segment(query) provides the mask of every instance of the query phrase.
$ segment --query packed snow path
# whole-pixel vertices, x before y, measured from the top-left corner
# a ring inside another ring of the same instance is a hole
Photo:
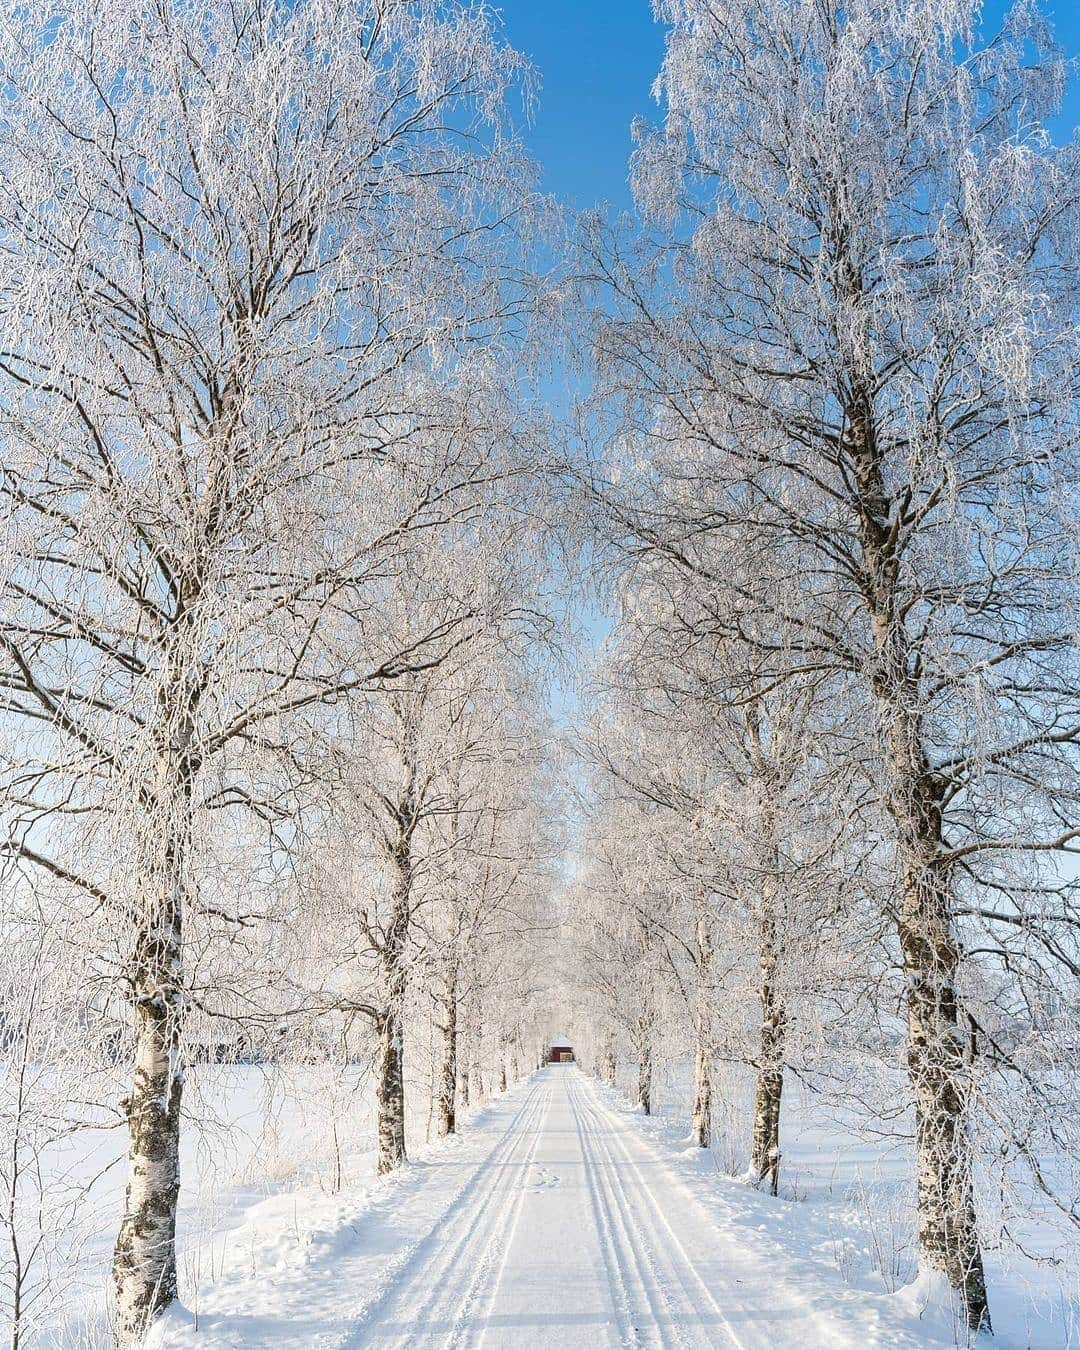
[[[439,1225],[370,1314],[351,1345],[378,1347],[669,1347],[772,1346],[776,1339],[765,1329],[736,1331],[724,1310],[733,1303],[745,1323],[737,1283],[716,1269],[716,1230],[694,1199],[662,1165],[626,1118],[605,1107],[594,1085],[574,1067],[553,1066],[534,1077],[504,1133]]]
[[[164,1320],[153,1350],[368,1350],[508,1350],[601,1350],[605,1348],[699,1350],[771,1350],[812,1346],[816,1350],[913,1350],[954,1343],[950,1324],[938,1335],[902,1302],[847,1287],[806,1249],[822,1246],[821,1232],[784,1240],[782,1229],[792,1207],[700,1168],[701,1150],[651,1139],[639,1116],[572,1066],[550,1066],[483,1108],[458,1136],[420,1152],[417,1163],[361,1192],[328,1197],[284,1193],[254,1206],[237,1227],[220,1232],[208,1251],[212,1282]]]

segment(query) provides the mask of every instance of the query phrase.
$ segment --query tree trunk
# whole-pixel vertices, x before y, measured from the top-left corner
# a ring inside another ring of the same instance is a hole
[[[652,1094],[653,1060],[651,1030],[648,1020],[643,1020],[638,1023],[637,1045],[639,1058],[637,1093],[637,1103],[647,1115],[651,1114]]]
[[[457,1008],[457,986],[456,967],[452,965],[446,975],[443,994],[443,1019],[441,1025],[443,1040],[443,1056],[437,1091],[438,1133],[442,1138],[456,1131],[456,1100],[458,1055]]]
[[[971,1329],[990,1329],[987,1294],[975,1213],[971,1149],[967,1131],[968,1082],[959,1023],[955,980],[959,956],[949,930],[949,883],[928,859],[920,866],[904,863],[900,936],[907,979],[908,1021],[908,1068],[916,1099],[916,1166],[920,1249],[929,1266],[944,1273],[963,1300],[967,1323]]]
[[[697,1042],[695,1066],[695,1086],[692,1116],[692,1138],[697,1145],[706,1149],[711,1145],[712,1123],[711,1100],[711,1069],[708,1045],[699,1033]]]
[[[915,1098],[917,1194],[920,1255],[925,1265],[944,1274],[961,1301],[969,1328],[990,1330],[987,1294],[975,1212],[971,1147],[967,1131],[969,1089],[955,988],[960,955],[952,930],[952,878],[940,858],[943,842],[940,784],[931,770],[925,744],[921,690],[899,600],[900,558],[892,519],[897,508],[887,496],[875,434],[872,394],[857,385],[847,411],[846,443],[855,468],[873,650],[869,674],[878,714],[879,739],[886,771],[885,800],[896,827],[901,896],[898,929],[906,982],[908,1018],[908,1070]]]
[[[180,931],[178,910],[171,925],[156,933],[143,933],[138,940],[135,988],[135,1068],[131,1092],[124,1104],[129,1136],[128,1174],[122,1219],[114,1251],[113,1274],[116,1309],[116,1342],[123,1348],[140,1344],[149,1325],[177,1296],[177,1277],[175,1243],[176,1211],[180,1183],[179,1130],[183,1075],[179,1054],[181,994],[179,982]]]
[[[406,985],[406,947],[410,917],[411,871],[408,837],[403,829],[397,842],[393,860],[395,872],[391,903],[381,954],[383,973],[383,1008],[377,1022],[379,1045],[376,1089],[378,1110],[378,1148],[377,1173],[383,1175],[400,1167],[406,1160],[403,1020]]]
[[[908,1021],[908,1070],[915,1097],[917,1197],[920,1254],[930,1268],[943,1273],[962,1301],[968,1327],[990,1330],[987,1293],[975,1211],[971,1146],[967,1131],[969,1083],[955,986],[960,955],[951,930],[951,877],[937,857],[942,844],[940,813],[925,755],[912,737],[908,708],[884,707],[890,764],[890,808],[899,828],[901,899],[898,928],[906,982]]]
[[[396,1002],[383,1011],[377,1022],[379,1045],[376,1089],[378,1109],[378,1149],[377,1172],[383,1176],[401,1166],[406,1160],[404,1105],[403,1031],[400,1005]]]
[[[764,896],[759,954],[761,1023],[751,1154],[751,1171],[756,1184],[766,1183],[773,1196],[777,1194],[780,1168],[780,1128],[783,1079],[785,1017],[782,997],[777,985],[778,939],[775,915],[772,911],[774,902],[773,886],[767,883]]]
[[[614,1038],[609,1036],[607,1040],[604,1061],[604,1079],[609,1087],[615,1088],[617,1080],[617,1062]]]
[[[185,1004],[181,938],[186,846],[191,834],[194,715],[199,687],[176,684],[161,695],[165,719],[159,744],[157,775],[137,856],[143,872],[144,918],[135,940],[131,970],[131,991],[134,1028],[134,1068],[131,1092],[123,1104],[129,1136],[128,1169],[123,1211],[114,1250],[112,1274],[115,1303],[115,1341],[120,1348],[138,1346],[153,1321],[177,1296],[177,1273],[175,1244],[176,1212],[180,1184],[179,1145],[183,1073],[180,1051]]]
[[[692,1115],[692,1137],[700,1147],[707,1148],[711,1145],[712,1124],[711,1101],[712,1095],[711,1072],[711,1032],[709,1012],[709,980],[711,960],[711,941],[706,919],[702,915],[697,926],[697,967],[698,983],[695,1022],[696,1046],[694,1097]]]

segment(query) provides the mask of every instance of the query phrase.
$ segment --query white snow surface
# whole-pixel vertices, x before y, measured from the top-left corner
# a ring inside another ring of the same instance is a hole
[[[196,1264],[210,1272],[154,1333],[152,1350],[225,1350],[276,1346],[323,1350],[358,1350],[362,1347],[694,1347],[794,1348],[954,1346],[957,1340],[942,1290],[925,1276],[895,1292],[852,1277],[831,1215],[816,1205],[765,1196],[719,1171],[710,1152],[687,1146],[664,1121],[647,1120],[615,1094],[570,1065],[542,1069],[473,1115],[459,1136],[421,1149],[401,1173],[330,1196],[315,1188],[272,1196],[245,1208],[232,1227],[208,1239],[212,1255]],[[997,1284],[998,1350],[1068,1344],[1063,1308],[1043,1321]]]

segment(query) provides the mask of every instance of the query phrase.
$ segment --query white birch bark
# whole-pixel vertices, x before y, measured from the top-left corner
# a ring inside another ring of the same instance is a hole
[[[926,1264],[943,1273],[961,1297],[970,1328],[990,1328],[984,1268],[975,1215],[971,1147],[967,1132],[968,1086],[956,991],[959,951],[952,929],[953,896],[949,868],[944,862],[940,797],[925,747],[923,696],[911,663],[898,590],[900,562],[891,525],[894,508],[887,493],[875,433],[871,393],[859,379],[854,379],[852,403],[847,409],[847,443],[856,471],[874,653],[869,676],[878,711],[879,733],[887,774],[886,803],[896,825],[900,883],[898,929],[907,987],[908,1021],[908,1067],[916,1106],[916,1164],[920,1252]]]
[[[780,1162],[780,1125],[783,1082],[784,1034],[785,1013],[778,983],[779,936],[775,917],[770,911],[771,897],[767,886],[763,904],[759,953],[759,993],[761,1016],[751,1151],[751,1174],[756,1183],[766,1185],[774,1196],[778,1189]]]
[[[696,932],[696,966],[697,984],[694,1022],[695,1038],[695,1067],[691,1130],[693,1139],[700,1147],[707,1148],[711,1145],[712,1131],[712,1088],[711,1055],[712,1033],[709,1001],[710,997],[709,981],[711,972],[712,944],[707,920],[704,915],[699,915]]]
[[[406,1160],[404,1052],[404,1016],[407,979],[406,954],[409,927],[412,873],[407,822],[399,821],[398,835],[394,843],[391,898],[380,954],[383,990],[377,1025],[379,1042],[376,1090],[378,1113],[378,1140],[377,1171],[381,1176],[400,1167]]]
[[[614,1036],[609,1033],[606,1039],[603,1066],[603,1075],[605,1083],[612,1088],[616,1088],[617,1078],[617,1062],[615,1041]]]
[[[442,1050],[436,1094],[437,1098],[437,1128],[440,1136],[444,1137],[456,1131],[456,1101],[458,1070],[458,1039],[457,974],[456,965],[451,961],[444,979],[444,985],[440,1002],[440,1029],[442,1037]]]
[[[198,677],[187,674],[183,645],[194,608],[194,596],[186,596],[180,635],[166,663],[180,666],[176,676],[167,676],[160,702],[164,716],[153,795],[143,822],[142,856],[145,893],[141,898],[142,925],[135,940],[131,972],[135,1057],[131,1091],[123,1104],[129,1136],[128,1172],[122,1217],[113,1257],[116,1341],[120,1347],[137,1346],[154,1318],[177,1296],[175,1237],[177,1203],[180,1185],[179,1146],[183,1071],[179,1052],[186,1001],[181,940],[186,856],[192,825],[194,713],[200,692]]]
[[[635,1044],[638,1056],[638,1068],[636,1094],[636,1102],[647,1116],[652,1112],[653,1071],[653,1034],[652,1019],[650,1015],[644,1014],[639,1017],[635,1026]]]

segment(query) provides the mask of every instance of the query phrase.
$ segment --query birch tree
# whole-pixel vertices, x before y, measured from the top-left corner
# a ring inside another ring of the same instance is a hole
[[[778,1181],[780,1110],[786,1047],[796,1000],[835,911],[837,836],[848,822],[829,790],[837,771],[826,758],[841,736],[834,692],[820,674],[793,674],[778,652],[770,654],[730,633],[722,620],[727,597],[666,560],[649,557],[639,571],[623,565],[619,571],[620,614],[598,682],[602,691],[586,750],[613,790],[657,813],[650,836],[654,887],[671,896],[662,927],[672,985],[687,1010],[695,1068],[691,1118],[694,1137],[701,1146],[710,1145],[711,1068],[716,1028],[741,1029],[728,1037],[727,1054],[746,1058],[757,1074],[750,1175],[775,1189]],[[757,969],[754,997],[761,1005],[756,1044],[749,1054],[742,1048],[740,991],[722,984],[745,961],[747,951]],[[732,581],[747,575],[746,561],[732,556],[721,562],[704,545],[694,551]],[[781,575],[768,579],[778,590],[787,584]]]
[[[525,303],[507,244],[529,205],[528,177],[508,128],[505,94],[525,73],[484,6],[356,0],[347,4],[147,6],[123,0],[103,24],[97,6],[73,0],[44,19],[32,5],[9,10],[0,29],[0,246],[7,261],[0,297],[4,507],[15,538],[13,570],[5,580],[2,636],[4,709],[22,725],[23,762],[8,784],[8,851],[77,888],[121,936],[114,977],[128,995],[135,1040],[134,1080],[124,1106],[130,1137],[129,1179],[114,1268],[118,1341],[132,1345],[176,1293],[175,1232],[182,1077],[179,1049],[185,1007],[184,914],[198,908],[199,813],[211,795],[239,807],[254,801],[243,771],[252,757],[279,755],[290,717],[424,665],[425,652],[386,652],[373,669],[340,662],[321,639],[326,625],[361,614],[400,561],[409,533],[434,528],[490,469],[460,430],[476,392],[454,394],[516,323]]]
[[[620,1044],[634,1065],[634,1101],[647,1115],[652,1113],[656,1059],[666,1018],[666,977],[671,961],[665,945],[672,932],[663,919],[670,907],[650,865],[647,843],[648,827],[640,801],[610,795],[601,781],[582,839],[582,859],[567,899],[567,981],[591,1015],[598,1039],[604,1047],[608,1080],[613,1086]]]

